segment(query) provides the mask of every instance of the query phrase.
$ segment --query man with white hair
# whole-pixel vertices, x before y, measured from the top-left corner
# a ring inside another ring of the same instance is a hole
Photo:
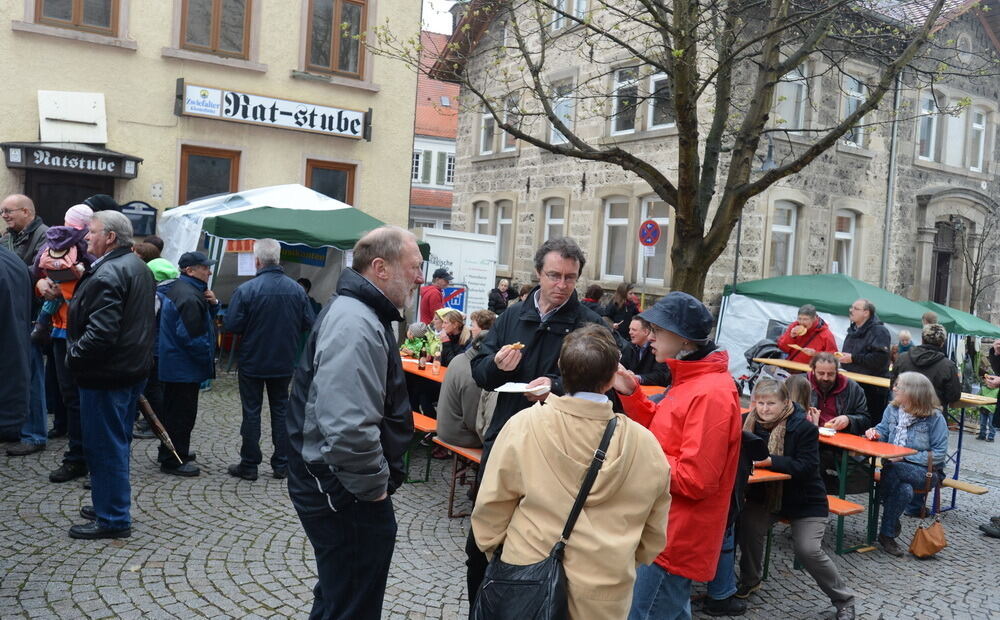
[[[254,243],[254,255],[257,272],[254,278],[240,285],[233,294],[224,321],[225,331],[243,336],[239,348],[239,385],[242,411],[240,463],[227,467],[231,476],[256,481],[262,457],[260,446],[262,400],[266,388],[270,411],[272,439],[274,449],[270,464],[274,478],[283,479],[287,477],[287,434],[285,419],[291,377],[297,360],[303,333],[310,329],[316,317],[303,287],[286,275],[279,264],[280,245],[275,239],[260,239]]]
[[[67,333],[67,364],[79,388],[80,413],[84,452],[91,475],[93,506],[82,506],[80,514],[90,522],[70,527],[69,536],[80,539],[123,538],[131,535],[129,469],[130,447],[138,400],[152,365],[154,322],[153,276],[147,266],[131,251],[133,230],[127,217],[116,211],[104,211],[94,214],[87,237],[88,251],[97,258],[80,280],[69,306]]]

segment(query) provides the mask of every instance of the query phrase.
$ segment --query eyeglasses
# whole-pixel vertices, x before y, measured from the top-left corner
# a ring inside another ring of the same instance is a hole
[[[563,274],[556,272],[546,272],[543,274],[550,282],[555,283],[564,282],[568,284],[574,284],[578,280],[579,276],[578,274]]]
[[[24,206],[19,208],[9,209],[4,209],[0,210],[0,215],[9,215],[17,211],[19,211],[24,210]]]

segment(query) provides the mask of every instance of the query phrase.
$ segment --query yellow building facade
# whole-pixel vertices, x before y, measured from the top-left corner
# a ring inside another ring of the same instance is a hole
[[[0,0],[0,71],[4,92],[0,128],[5,166],[0,171],[0,194],[27,193],[48,225],[59,223],[66,208],[92,194],[109,194],[120,204],[140,200],[162,210],[206,195],[297,182],[344,201],[387,223],[407,225],[416,74],[401,64],[367,52],[357,36],[386,25],[401,38],[419,34],[421,2],[409,0]]]

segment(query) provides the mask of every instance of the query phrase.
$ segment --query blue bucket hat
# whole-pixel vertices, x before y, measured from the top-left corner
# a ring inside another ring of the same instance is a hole
[[[706,306],[697,299],[686,293],[674,291],[661,298],[649,309],[637,316],[660,328],[672,332],[690,341],[703,341],[707,340],[714,324],[714,319]]]

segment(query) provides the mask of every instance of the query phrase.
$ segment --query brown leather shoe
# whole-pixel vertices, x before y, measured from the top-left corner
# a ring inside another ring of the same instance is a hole
[[[10,456],[24,456],[45,450],[45,444],[35,444],[22,441],[17,444],[8,448],[6,453]]]
[[[887,536],[879,535],[878,540],[884,551],[896,557],[902,557],[906,554],[901,547],[897,543],[895,538],[891,538]]]

